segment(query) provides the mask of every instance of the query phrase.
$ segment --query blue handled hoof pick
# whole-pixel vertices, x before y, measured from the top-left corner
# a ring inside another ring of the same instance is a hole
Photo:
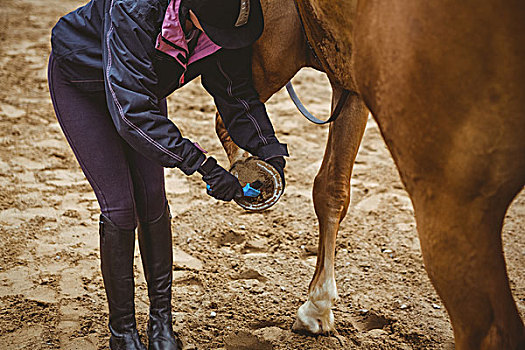
[[[257,197],[262,193],[257,188],[263,184],[259,182],[261,181],[256,181],[252,184],[248,183],[243,188],[243,192],[245,197]],[[211,190],[211,186],[210,185],[206,185],[207,191]]]

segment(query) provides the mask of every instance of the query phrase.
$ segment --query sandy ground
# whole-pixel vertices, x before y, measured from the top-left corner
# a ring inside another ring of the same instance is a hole
[[[280,138],[289,144],[288,188],[281,201],[272,210],[259,214],[247,214],[234,204],[219,203],[205,194],[204,185],[198,176],[186,177],[177,170],[167,170],[167,189],[173,215],[175,257],[173,303],[175,326],[187,349],[423,349],[453,349],[451,328],[445,311],[430,283],[424,269],[411,205],[374,121],[370,121],[357,160],[353,177],[352,205],[339,233],[336,268],[340,299],[335,309],[339,337],[311,337],[290,332],[297,307],[305,301],[308,283],[313,273],[318,232],[311,196],[312,181],[320,165],[328,128],[313,126],[299,116],[285,93],[281,91],[270,100],[268,108]],[[50,29],[60,16],[84,2],[76,0],[1,0],[0,8],[0,349],[104,349],[108,340],[106,303],[99,266],[98,235],[98,205],[56,122],[48,94],[46,74]],[[197,81],[172,95],[169,102],[169,113],[187,136],[198,141],[225,165],[226,158],[214,134],[214,106]],[[525,280],[522,272],[525,261],[525,195],[522,191],[509,210],[504,231],[505,250],[513,292],[521,313],[525,315]],[[327,112],[330,91],[324,76],[313,71],[304,71],[294,80],[306,103],[317,113]],[[143,335],[147,319],[147,296],[141,263],[136,251],[137,311],[140,330]]]

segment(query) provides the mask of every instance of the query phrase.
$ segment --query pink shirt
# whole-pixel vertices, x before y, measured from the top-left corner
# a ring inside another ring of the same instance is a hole
[[[211,41],[211,40],[205,33],[201,33],[194,51],[188,55],[188,47],[184,32],[179,17],[179,11],[181,0],[172,0],[168,6],[163,22],[161,31],[157,38],[156,49],[161,51],[171,56],[177,60],[182,67],[186,68],[189,64],[208,56],[222,48]],[[184,73],[180,79],[181,86],[184,82]],[[183,57],[182,61],[179,57]]]

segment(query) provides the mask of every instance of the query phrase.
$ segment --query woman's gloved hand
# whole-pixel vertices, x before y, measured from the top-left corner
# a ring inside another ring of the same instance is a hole
[[[286,144],[276,143],[275,142],[260,147],[256,152],[258,157],[273,166],[279,173],[281,177],[283,184],[283,189],[285,185],[285,179],[284,170],[286,163],[284,156],[289,156]]]
[[[266,161],[268,163],[274,167],[278,172],[280,175],[282,179],[283,185],[283,189],[285,186],[285,181],[284,168],[286,164],[284,157],[280,156],[272,158],[271,158]]]
[[[220,166],[214,158],[210,157],[199,167],[198,172],[203,175],[202,179],[208,186],[207,193],[214,198],[225,201],[230,201],[234,198],[241,197],[243,196],[243,189],[237,178]]]

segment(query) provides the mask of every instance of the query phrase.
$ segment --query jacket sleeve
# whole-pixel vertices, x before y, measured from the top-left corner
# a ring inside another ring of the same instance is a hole
[[[202,85],[212,95],[230,136],[237,145],[248,152],[265,160],[282,156],[288,156],[287,145],[279,142],[276,135],[263,103],[259,100],[259,96],[253,84],[251,65],[251,47],[234,50],[221,49],[208,64],[201,76]]]
[[[159,99],[156,93],[158,78],[153,68],[156,40],[164,14],[163,1],[153,0],[107,0],[109,7],[105,18],[103,44],[104,76],[106,86],[107,104],[117,131],[136,151],[166,167],[178,167],[187,175],[194,173],[205,159],[204,155],[190,140],[183,138],[178,128],[159,110]]]

